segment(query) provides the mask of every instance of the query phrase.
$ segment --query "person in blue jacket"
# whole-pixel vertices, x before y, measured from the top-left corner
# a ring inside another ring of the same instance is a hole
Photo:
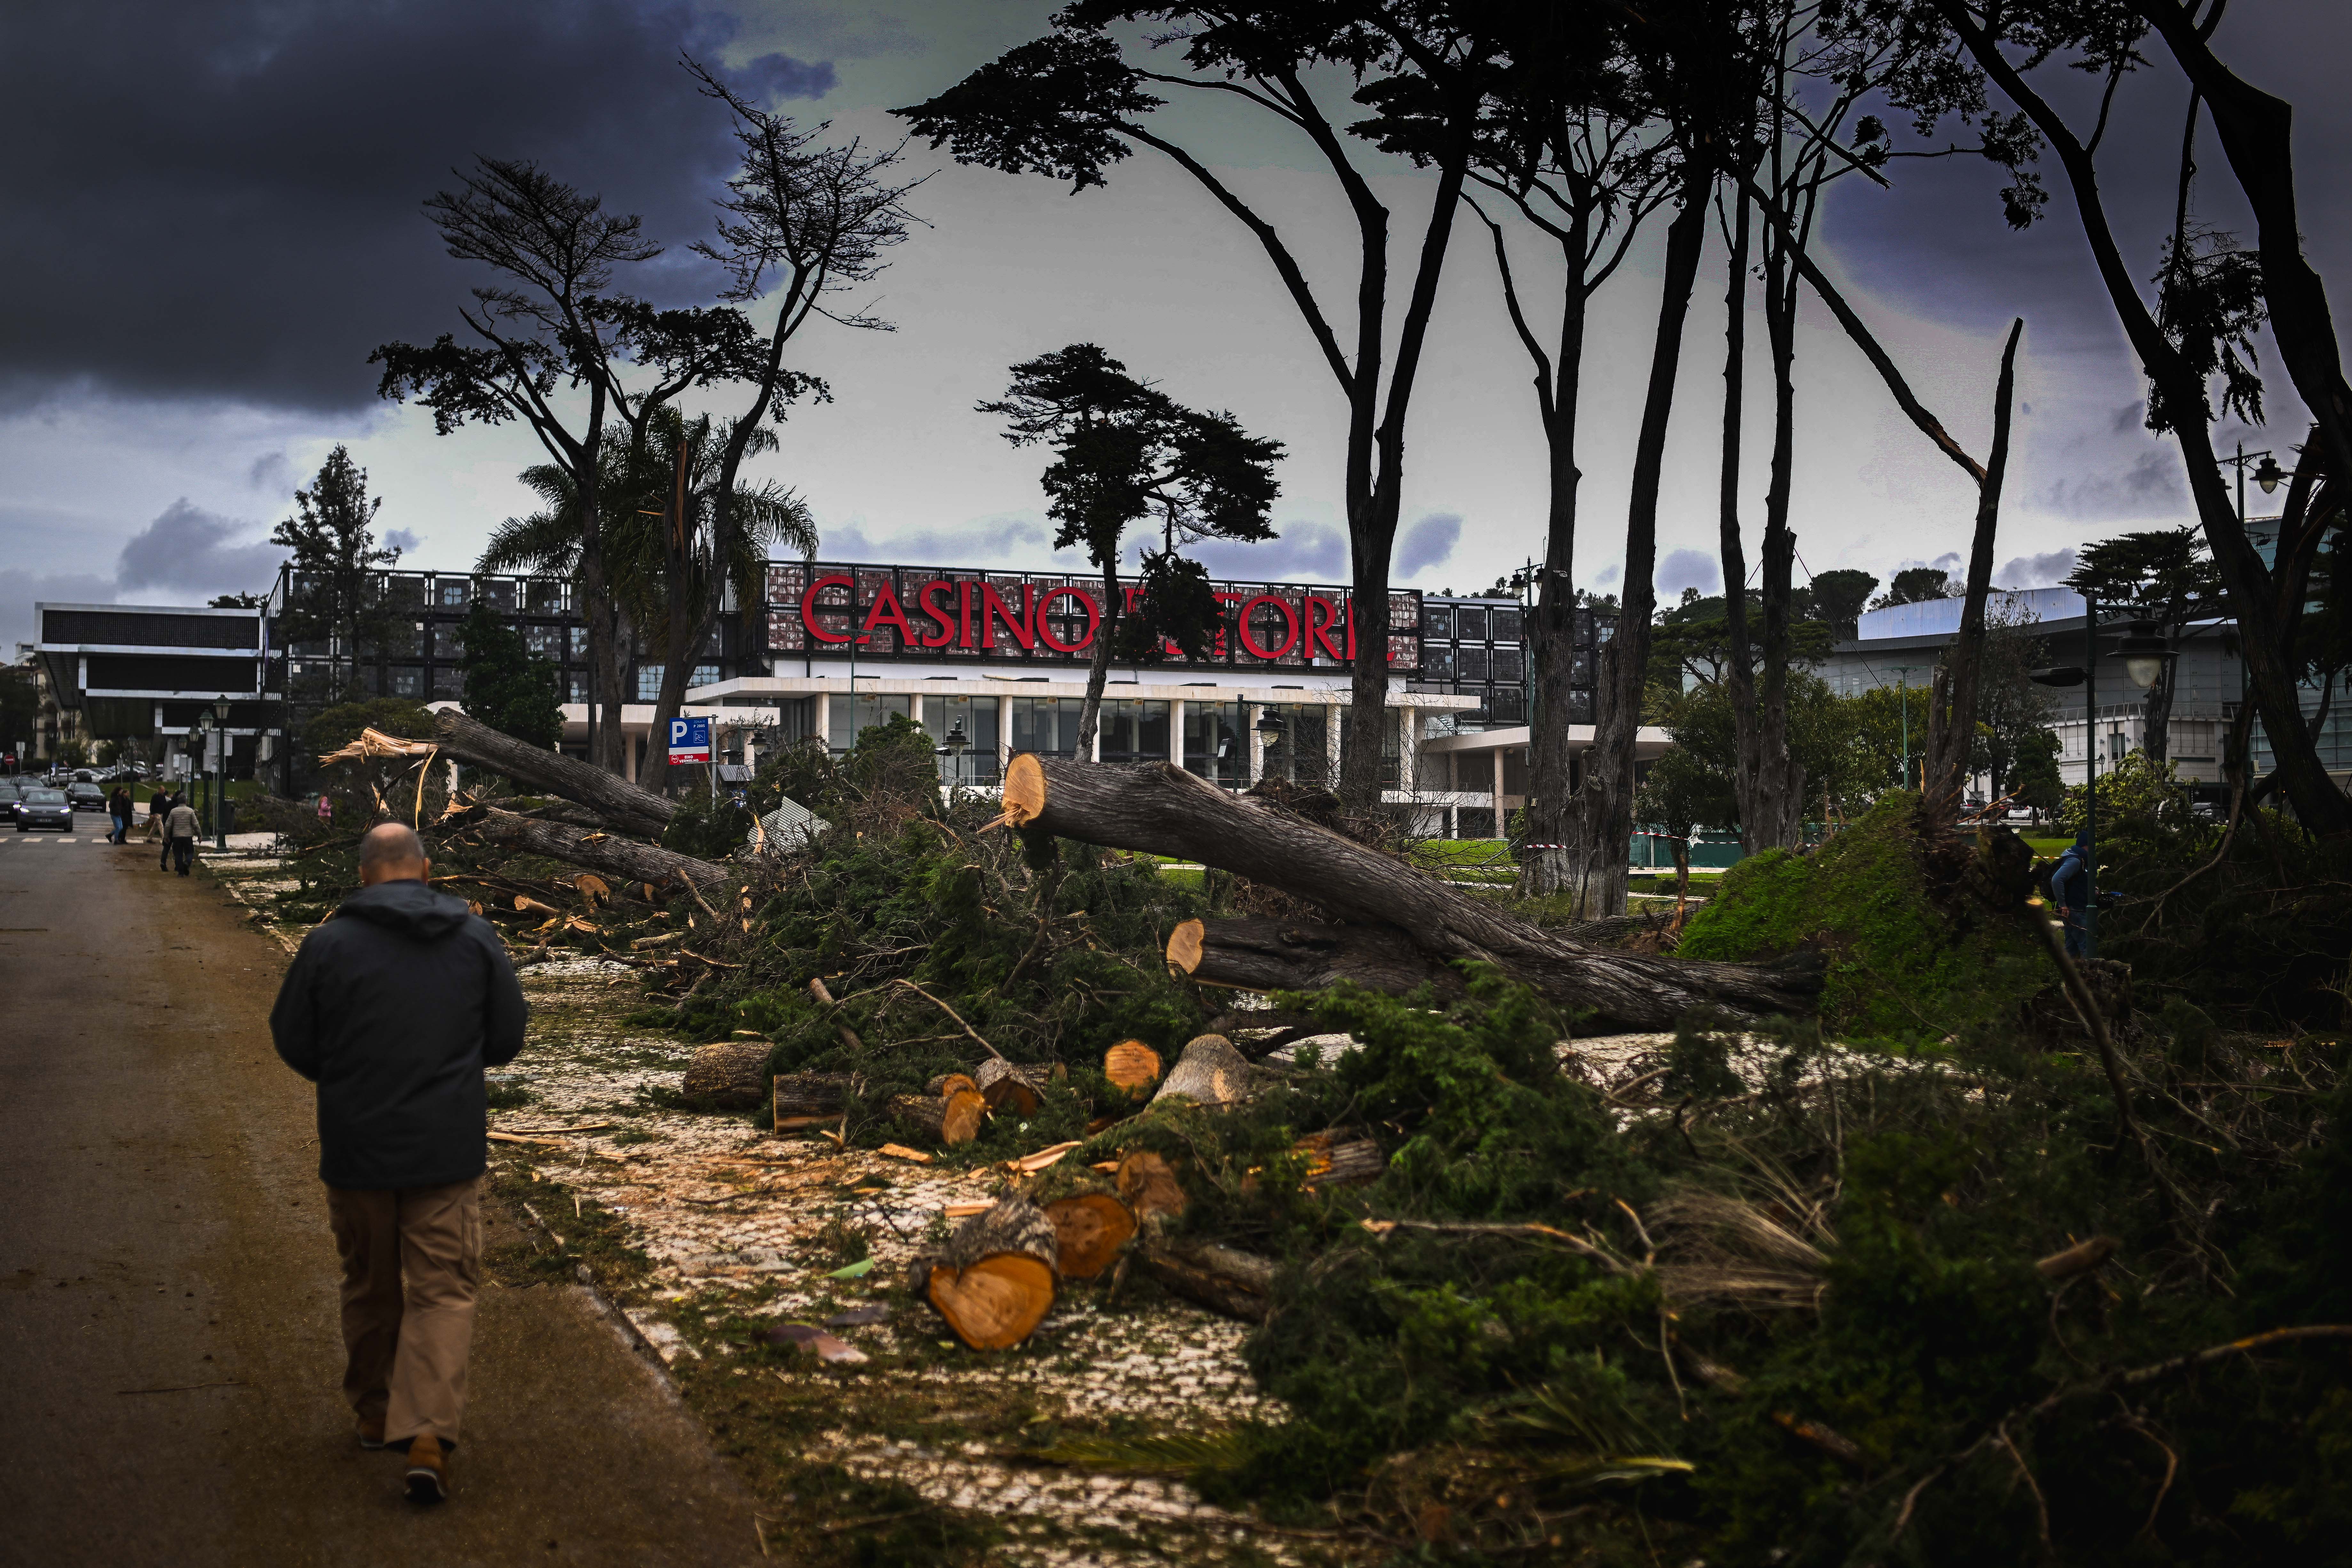
[[[2064,932],[2065,950],[2071,957],[2087,957],[2089,930],[2086,916],[2091,898],[2094,850],[2089,835],[2083,832],[2063,856],[2050,876],[2051,888]]]

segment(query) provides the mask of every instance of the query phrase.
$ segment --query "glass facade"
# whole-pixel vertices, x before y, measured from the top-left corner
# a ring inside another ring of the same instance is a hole
[[[1010,751],[1014,753],[1029,752],[1054,757],[1076,757],[1080,720],[1084,705],[1082,699],[1015,697],[1010,700]]]
[[[956,726],[961,725],[964,746],[960,755],[939,757],[942,782],[967,784],[994,784],[1001,777],[998,760],[999,714],[995,698],[926,696],[923,700],[922,725],[936,749],[944,749]]]
[[[1170,757],[1170,704],[1163,700],[1116,700],[1106,698],[1101,705],[1100,755],[1104,763],[1166,762]]]
[[[862,731],[884,724],[893,716],[906,717],[910,714],[910,699],[905,695],[860,693],[853,698],[845,692],[833,694],[829,701],[828,749],[839,753],[852,749]]]
[[[1186,701],[1184,718],[1184,766],[1186,771],[1225,787],[1244,788],[1251,783],[1247,705],[1240,702]]]

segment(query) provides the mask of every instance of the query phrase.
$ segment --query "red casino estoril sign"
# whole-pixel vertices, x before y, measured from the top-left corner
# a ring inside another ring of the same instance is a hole
[[[1105,618],[1100,581],[1051,574],[794,562],[767,566],[767,643],[771,653],[806,657],[1085,664]],[[1394,590],[1372,628],[1348,589],[1305,584],[1220,583],[1214,591],[1227,608],[1227,624],[1205,660],[1191,660],[1171,646],[1164,650],[1169,665],[1237,667],[1255,670],[1344,667],[1354,656],[1360,636],[1386,634],[1388,666],[1397,675],[1412,675],[1420,669],[1420,594]],[[1140,585],[1122,584],[1122,614],[1141,603]]]

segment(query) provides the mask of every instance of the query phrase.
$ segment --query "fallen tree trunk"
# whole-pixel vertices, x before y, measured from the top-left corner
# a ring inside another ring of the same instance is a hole
[[[1691,1008],[1706,1005],[1744,1016],[1805,1012],[1819,990],[1819,974],[1776,968],[1688,962],[1586,945],[1525,921],[1390,858],[1260,800],[1234,796],[1180,769],[1159,763],[1123,766],[1066,762],[1024,753],[1006,771],[1003,796],[1007,822],[1094,844],[1198,860],[1310,901],[1350,925],[1397,927],[1415,946],[1441,959],[1485,959],[1561,1005],[1587,1010],[1606,1025],[1645,1031],[1670,1028]]]
[[[577,828],[484,806],[471,815],[467,825],[488,844],[540,854],[578,865],[608,877],[678,891],[690,885],[706,890],[718,889],[738,877],[730,868],[608,833],[587,833]]]
[[[1009,1105],[1017,1115],[1027,1116],[1035,1113],[1052,1079],[1050,1068],[1043,1065],[1014,1065],[995,1057],[980,1064],[973,1077],[975,1086],[991,1111],[1005,1110]]]
[[[530,744],[449,709],[435,715],[436,740],[446,756],[491,770],[524,786],[560,796],[588,808],[609,826],[649,837],[659,837],[677,811],[674,802],[586,763]]]
[[[772,1109],[779,1124],[795,1119],[836,1117],[845,1110],[858,1085],[850,1074],[793,1073],[777,1075],[772,1084]]]
[[[1004,1349],[1023,1342],[1034,1329],[1053,1304],[1059,1245],[1055,1227],[1042,1209],[1025,1198],[1005,1198],[964,1222],[940,1253],[916,1258],[913,1282],[968,1346],[981,1350]]]
[[[1276,1267],[1271,1259],[1210,1243],[1176,1243],[1148,1241],[1138,1245],[1132,1256],[1139,1268],[1164,1289],[1213,1310],[1247,1321],[1261,1322],[1268,1316]]]
[[[703,1102],[722,1110],[746,1110],[757,1107],[761,1101],[766,1064],[774,1047],[765,1038],[754,1041],[727,1040],[698,1047],[684,1073],[680,1091],[688,1100]]]
[[[1432,984],[1443,996],[1459,996],[1465,989],[1459,974],[1391,926],[1334,926],[1255,917],[1193,919],[1179,923],[1167,942],[1166,958],[1171,965],[1202,984],[1256,992],[1323,990],[1343,980],[1386,993],[1405,994]]]
[[[927,1138],[944,1146],[956,1146],[974,1140],[988,1108],[984,1098],[975,1089],[956,1087],[940,1095],[899,1095],[890,1100],[889,1110],[900,1121],[919,1130]]]
[[[1136,1219],[1124,1204],[1107,1191],[1079,1193],[1045,1203],[1045,1212],[1057,1231],[1057,1270],[1064,1279],[1094,1279],[1118,1257],[1120,1249],[1137,1231]]]

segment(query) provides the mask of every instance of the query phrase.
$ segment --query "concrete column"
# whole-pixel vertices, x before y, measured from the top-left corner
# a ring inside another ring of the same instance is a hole
[[[821,691],[814,697],[814,732],[820,742],[829,747],[831,694]]]
[[[1495,837],[1498,839],[1507,838],[1504,800],[1505,780],[1504,749],[1498,746],[1492,753],[1492,797],[1495,815]]]
[[[1011,734],[1012,698],[1008,695],[1001,695],[997,700],[999,737],[997,745],[1000,773],[1009,765],[1011,755]]]
[[[1409,796],[1416,793],[1418,786],[1418,747],[1420,743],[1422,710],[1408,706],[1398,709],[1400,722],[1400,758],[1399,784],[1400,792]]]
[[[1341,738],[1341,717],[1345,710],[1343,707],[1336,705],[1326,705],[1327,746],[1327,787],[1336,788],[1339,782],[1342,758]]]
[[[1263,779],[1265,765],[1265,742],[1257,729],[1257,721],[1268,710],[1265,704],[1244,704],[1242,710],[1244,722],[1246,731],[1249,769],[1247,783],[1254,784]]]
[[[1102,709],[1108,706],[1108,700],[1107,697],[1102,703],[1098,704],[1097,728],[1091,740],[1090,752],[1088,760],[1097,763],[1101,762],[1102,718]]]
[[[924,696],[919,692],[909,696],[909,715],[910,721],[919,726],[924,721]]]
[[[1186,700],[1177,699],[1170,701],[1170,759],[1173,766],[1181,770],[1185,767],[1186,760],[1184,734],[1187,710]]]

